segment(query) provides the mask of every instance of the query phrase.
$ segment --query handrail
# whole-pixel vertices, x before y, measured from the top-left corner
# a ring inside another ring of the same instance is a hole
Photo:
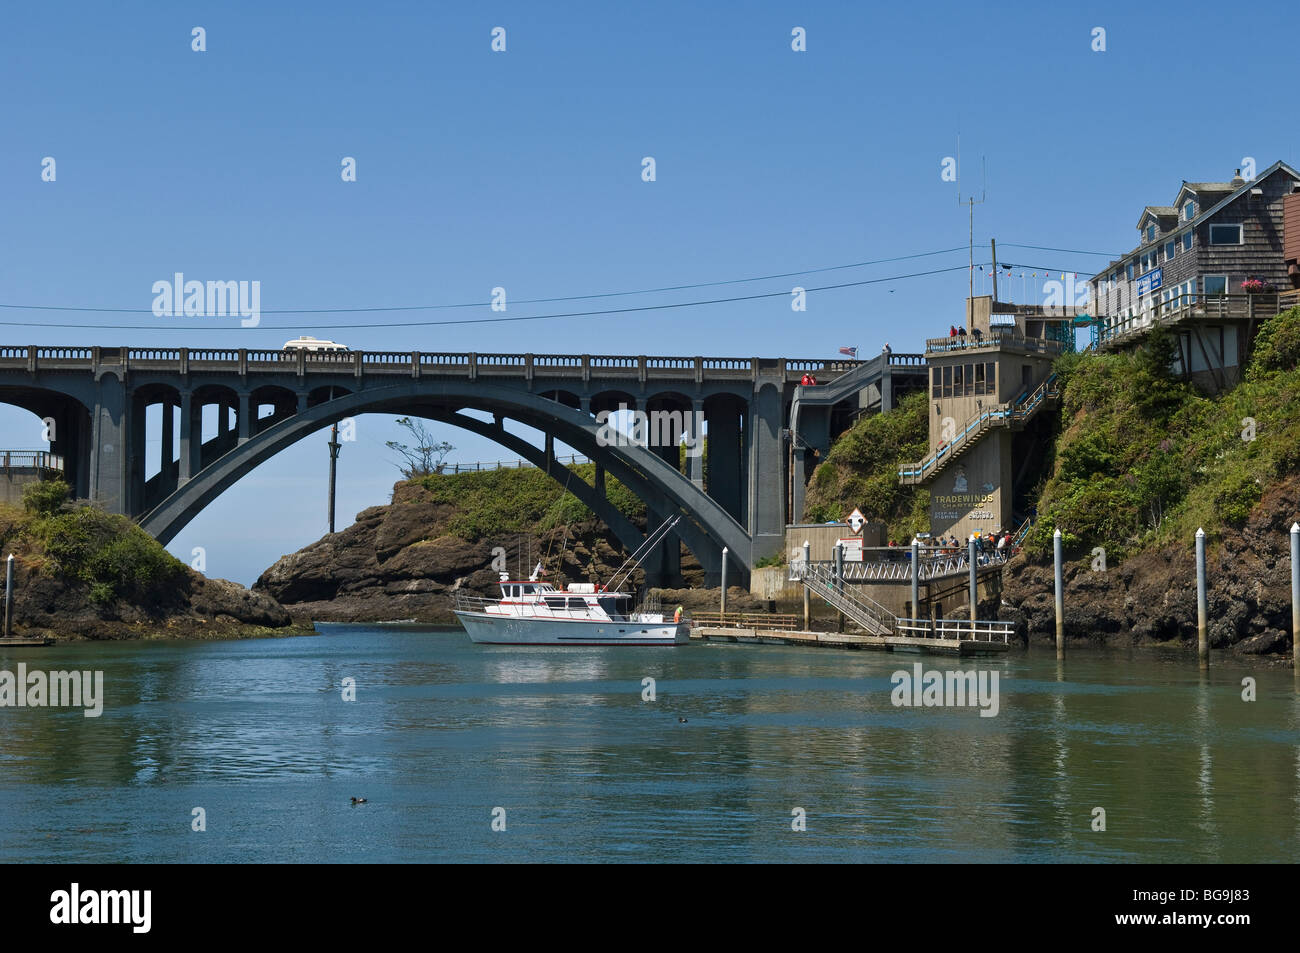
[[[995,424],[1005,420],[1026,421],[1034,413],[1045,398],[1057,395],[1057,374],[1053,372],[1031,392],[1012,402],[1001,404],[978,413],[968,421],[964,428],[948,441],[921,461],[898,469],[900,482],[918,483],[924,479],[927,470],[933,468],[937,471],[945,461],[945,457],[956,456],[970,444],[967,439],[973,435],[978,437]]]
[[[804,564],[800,560],[800,579],[811,592],[825,599],[867,631],[877,635],[892,634],[896,617],[887,608],[859,593],[855,593],[843,587],[843,580],[836,582],[833,573],[823,569],[819,563]]]

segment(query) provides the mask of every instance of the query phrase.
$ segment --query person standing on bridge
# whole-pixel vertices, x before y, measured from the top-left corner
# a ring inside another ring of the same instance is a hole
[[[811,382],[810,376],[805,372],[802,376],[800,382],[801,386],[809,386]]]

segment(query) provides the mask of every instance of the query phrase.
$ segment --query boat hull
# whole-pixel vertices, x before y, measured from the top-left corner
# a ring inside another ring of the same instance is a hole
[[[603,646],[608,645],[673,645],[689,642],[689,627],[688,623],[547,619],[454,610],[473,642],[482,644]]]

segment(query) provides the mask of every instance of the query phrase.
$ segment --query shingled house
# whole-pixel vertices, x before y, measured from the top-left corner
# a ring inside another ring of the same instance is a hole
[[[1279,161],[1252,180],[1241,178],[1240,171],[1228,182],[1183,182],[1170,206],[1145,206],[1137,223],[1139,243],[1130,253],[1113,262],[1091,281],[1097,346],[1103,349],[1122,347],[1143,337],[1155,323],[1168,326],[1180,343],[1176,369],[1208,390],[1220,390],[1237,382],[1257,324],[1300,300],[1300,173]]]

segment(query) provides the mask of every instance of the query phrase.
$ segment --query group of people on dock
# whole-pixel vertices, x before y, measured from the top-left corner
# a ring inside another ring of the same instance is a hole
[[[977,560],[981,563],[987,563],[993,556],[1000,560],[1013,556],[1017,548],[1014,543],[1010,531],[1000,531],[994,532],[975,531],[969,538],[976,546]],[[967,546],[953,536],[932,538],[923,540],[918,536],[911,541],[920,545],[923,558],[939,558],[947,556],[961,556],[967,554]],[[905,559],[911,559],[910,549],[904,548],[902,554]],[[890,540],[888,546],[895,549],[899,544],[894,540]]]

